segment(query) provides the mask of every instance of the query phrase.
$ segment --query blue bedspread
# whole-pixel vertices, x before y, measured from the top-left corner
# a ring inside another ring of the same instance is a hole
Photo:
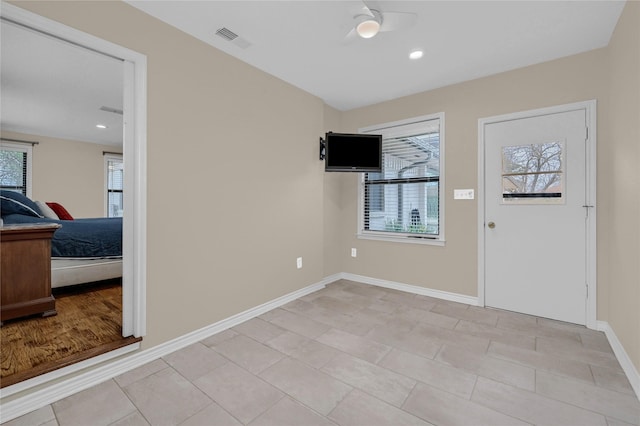
[[[122,257],[122,218],[102,218],[80,219],[65,221],[15,214],[11,214],[2,217],[5,224],[48,223],[56,223],[62,225],[54,234],[52,241],[52,257],[82,258],[91,257]]]

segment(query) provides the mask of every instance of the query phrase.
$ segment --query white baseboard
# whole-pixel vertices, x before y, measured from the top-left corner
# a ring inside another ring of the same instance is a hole
[[[335,274],[340,278],[336,279],[344,279],[377,286],[431,297],[476,306],[478,305],[478,298],[470,296],[438,290],[407,284],[359,275],[348,273]]]
[[[114,361],[108,364],[59,382],[4,403],[0,404],[0,424],[38,409],[81,391],[87,389],[154,360],[214,335],[306,295],[322,289],[329,283],[336,280],[332,277],[328,277],[319,282],[288,294],[220,321],[151,348]],[[3,389],[3,395],[9,395],[13,393],[11,389],[21,383]],[[53,380],[61,376],[53,376],[48,380]],[[23,386],[18,391],[28,390]],[[47,383],[41,379],[38,384]]]
[[[640,401],[640,374],[635,366],[629,357],[614,331],[607,321],[597,321],[597,329],[604,332],[618,360],[638,398]]]

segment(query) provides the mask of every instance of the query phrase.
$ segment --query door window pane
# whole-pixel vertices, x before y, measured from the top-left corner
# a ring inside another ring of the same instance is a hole
[[[539,144],[508,146],[502,148],[502,203],[555,204],[564,202],[563,144],[559,141]]]

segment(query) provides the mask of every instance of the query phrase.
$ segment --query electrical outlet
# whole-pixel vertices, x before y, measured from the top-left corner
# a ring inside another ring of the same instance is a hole
[[[302,257],[298,257],[296,261],[297,269],[301,269],[302,267]]]
[[[355,248],[351,248],[351,256],[355,258],[356,256],[357,258],[357,249]]]

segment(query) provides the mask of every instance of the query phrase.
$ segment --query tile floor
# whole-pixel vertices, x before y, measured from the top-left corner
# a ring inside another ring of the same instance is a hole
[[[578,326],[529,316],[465,305],[341,280],[324,289],[108,381],[12,421],[6,425],[290,425],[526,425],[591,425],[616,426],[640,424],[640,404],[603,334]]]

